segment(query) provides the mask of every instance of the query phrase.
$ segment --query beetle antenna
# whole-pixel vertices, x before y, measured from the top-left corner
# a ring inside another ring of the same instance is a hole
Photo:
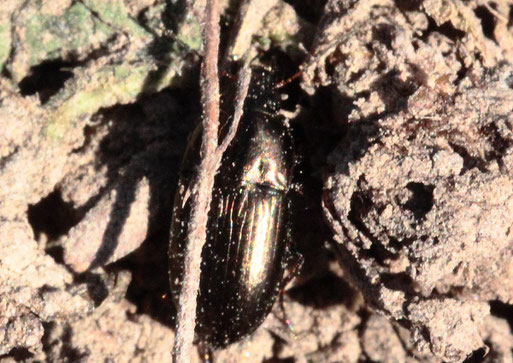
[[[300,70],[290,77],[277,83],[274,88],[279,89],[285,86],[301,76],[303,68],[309,67],[311,65],[317,62],[325,55],[332,50],[334,46],[341,44],[351,37],[351,36],[357,32],[356,28],[346,35],[343,39],[338,42],[333,46],[331,46],[324,50],[320,54],[314,55],[309,52],[303,47],[302,49],[306,52],[310,59],[310,61],[304,63],[300,66]]]
[[[290,83],[294,80],[298,78],[302,74],[302,70],[299,70],[292,76],[288,78],[277,83],[274,87],[275,89],[279,89]]]

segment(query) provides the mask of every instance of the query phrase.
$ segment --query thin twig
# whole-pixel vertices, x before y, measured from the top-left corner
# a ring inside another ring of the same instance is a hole
[[[231,141],[233,139],[238,128],[239,122],[242,116],[243,112],[244,101],[245,101],[249,87],[251,76],[251,71],[248,63],[244,63],[243,67],[239,70],[238,77],[237,92],[235,100],[234,117],[229,130],[222,143],[218,149],[218,157],[222,157],[222,154],[225,152]]]
[[[184,262],[185,268],[177,315],[177,325],[173,355],[176,363],[189,363],[191,359],[192,345],[194,336],[196,307],[200,276],[201,251],[206,239],[206,227],[215,173],[220,160],[216,154],[218,143],[219,113],[219,82],[217,65],[219,50],[219,5],[218,0],[208,0],[206,6],[205,26],[203,30],[205,57],[201,67],[201,86],[203,113],[203,133],[200,154],[201,159],[196,178],[191,195],[191,213],[188,225],[188,232]]]
[[[200,277],[201,252],[206,239],[206,226],[211,203],[214,178],[221,161],[224,152],[235,135],[243,112],[244,101],[248,92],[251,73],[248,65],[244,65],[239,73],[239,80],[236,97],[234,117],[227,134],[221,144],[218,143],[219,118],[219,87],[218,68],[217,64],[219,47],[219,11],[218,0],[208,0],[206,8],[206,19],[204,31],[204,40],[205,56],[201,69],[201,87],[203,111],[203,132],[200,153],[201,160],[198,169],[196,179],[191,192],[191,213],[188,225],[188,232],[184,262],[184,274],[177,315],[177,325],[174,349],[173,353],[174,361],[178,363],[187,363],[191,361],[192,344],[194,336],[197,299]]]

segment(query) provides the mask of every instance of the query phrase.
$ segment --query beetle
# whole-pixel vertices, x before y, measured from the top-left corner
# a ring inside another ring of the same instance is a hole
[[[251,82],[244,106],[244,112],[234,138],[224,154],[214,182],[211,207],[207,223],[207,240],[202,251],[200,286],[196,316],[196,332],[201,342],[213,349],[223,348],[249,335],[257,329],[269,313],[284,283],[284,274],[290,262],[289,213],[289,192],[291,188],[294,163],[293,141],[287,120],[279,114],[280,102],[271,71],[263,67],[253,68]],[[183,263],[185,237],[187,233],[187,220],[191,212],[187,195],[194,172],[193,166],[197,164],[201,137],[201,125],[194,131],[185,154],[174,205],[169,252],[170,268],[170,282],[175,301],[177,301],[184,269]]]

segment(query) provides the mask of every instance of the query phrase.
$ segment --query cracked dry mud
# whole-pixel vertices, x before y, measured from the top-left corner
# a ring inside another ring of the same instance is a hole
[[[283,311],[278,305],[253,336],[216,354],[217,361],[408,362],[473,361],[512,362],[513,269],[509,266],[513,249],[513,1],[372,0],[294,1],[268,0],[257,3],[266,11],[252,11],[257,1],[245,3],[250,15],[235,23],[236,4],[223,2],[226,53],[274,54],[289,77],[302,65],[301,81],[291,84],[285,108],[297,133],[303,168],[303,190],[296,207],[293,234],[306,262],[284,297]],[[199,114],[197,55],[186,48],[199,50],[201,2],[185,8],[162,1],[19,1],[12,0],[0,12],[0,336],[1,361],[170,361],[175,311],[169,293],[166,256],[172,202],[182,153]]]

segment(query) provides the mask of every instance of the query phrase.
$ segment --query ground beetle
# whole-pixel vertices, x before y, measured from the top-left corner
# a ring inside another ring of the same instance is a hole
[[[215,182],[207,229],[207,240],[202,252],[202,261],[197,313],[197,333],[201,342],[212,348],[223,348],[255,331],[269,313],[283,284],[284,272],[287,266],[289,247],[288,229],[289,201],[288,195],[291,184],[294,161],[292,140],[289,128],[283,116],[279,115],[280,100],[270,70],[260,67],[254,70],[242,117],[236,135],[224,155]],[[193,168],[196,163],[201,135],[201,127],[198,127],[191,138],[185,155],[174,207],[169,254],[171,287],[176,300],[182,278],[184,245],[190,207],[186,195],[192,179]]]

